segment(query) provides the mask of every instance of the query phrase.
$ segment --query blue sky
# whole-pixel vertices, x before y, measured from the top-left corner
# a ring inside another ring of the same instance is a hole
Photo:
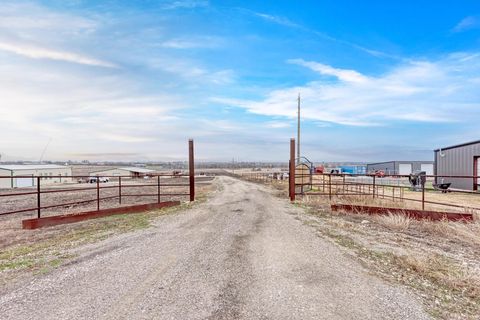
[[[434,148],[480,139],[480,4],[476,1],[227,1],[189,0],[146,1],[2,1],[0,9],[0,151],[4,159],[38,159],[45,145],[51,140],[45,159],[134,160],[176,160],[186,158],[186,139],[195,138],[198,160],[228,160],[287,161],[288,141],[296,132],[296,97],[300,92],[303,102],[302,154],[316,161],[377,161],[397,159],[432,159]]]

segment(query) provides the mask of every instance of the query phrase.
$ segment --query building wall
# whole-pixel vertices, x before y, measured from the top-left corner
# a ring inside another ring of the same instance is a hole
[[[36,186],[37,182],[36,176],[41,176],[41,185],[46,185],[58,183],[63,183],[72,182],[73,179],[70,177],[72,174],[72,170],[69,166],[64,168],[56,168],[17,170],[12,171],[8,170],[0,169],[0,175],[7,175],[13,177],[10,179],[0,179],[0,188],[8,188],[27,187]],[[16,178],[14,177],[25,176],[31,177],[31,182],[29,178]]]
[[[0,189],[11,188],[12,180],[11,178],[0,178]],[[0,176],[11,176],[11,172],[10,170],[0,169]]]
[[[392,161],[390,162],[377,163],[371,164],[367,164],[367,173],[373,173],[378,170],[382,170],[383,171],[387,174],[395,174],[396,170],[394,161]]]
[[[480,156],[480,143],[475,144],[452,148],[446,150],[442,150],[443,157],[441,156],[439,151],[435,151],[435,158],[436,162],[435,169],[436,175],[441,176],[441,175],[474,176],[474,157]],[[451,188],[466,190],[474,190],[474,178],[447,178],[437,177],[437,183],[452,183]]]
[[[372,173],[377,170],[382,170],[387,174],[399,174],[400,163],[401,164],[411,164],[412,172],[414,171],[421,170],[421,165],[424,164],[432,164],[435,162],[431,161],[390,161],[390,162],[367,164],[367,173]]]
[[[129,171],[123,170],[116,168],[115,169],[111,169],[102,171],[92,172],[91,171],[90,176],[100,176],[98,177],[107,176],[127,176],[132,177],[132,173]]]

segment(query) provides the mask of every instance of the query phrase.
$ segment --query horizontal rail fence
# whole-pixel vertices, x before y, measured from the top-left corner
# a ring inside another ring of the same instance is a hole
[[[277,173],[257,172],[243,172],[237,175],[244,180],[265,183],[287,183],[288,181],[288,175],[286,175],[282,173]]]
[[[461,212],[471,211],[480,213],[480,192],[449,188],[445,190],[439,189],[435,181],[462,179],[470,179],[477,182],[477,176],[426,175],[426,182],[413,187],[409,181],[409,175],[385,175],[380,177],[373,174],[301,174],[295,173],[294,196],[322,196],[333,202],[351,197],[358,197],[358,199],[383,199],[410,205],[412,209],[425,210],[428,205],[429,209],[447,210]],[[307,180],[309,183],[300,183]]]
[[[140,204],[157,203],[164,201],[193,199],[195,190],[192,174],[158,174],[140,178],[134,178],[130,176],[103,176],[99,177],[85,176],[0,176],[0,179],[32,179],[32,187],[9,189],[0,189],[0,216],[19,214],[35,214],[39,218],[46,215],[77,213],[87,210],[99,210]],[[50,179],[63,179],[62,183],[52,183]],[[109,182],[102,182],[107,178]]]

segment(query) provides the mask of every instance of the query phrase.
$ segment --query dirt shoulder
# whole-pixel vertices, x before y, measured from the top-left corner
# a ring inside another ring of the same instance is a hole
[[[306,208],[311,215],[302,221],[313,228],[321,236],[329,239],[357,258],[372,273],[392,283],[404,285],[412,289],[421,299],[426,308],[434,317],[442,319],[480,319],[480,222],[464,223],[443,221],[439,222],[419,221],[400,216],[370,216],[347,213],[330,212],[327,199],[321,200],[317,197],[298,201],[298,205]]]

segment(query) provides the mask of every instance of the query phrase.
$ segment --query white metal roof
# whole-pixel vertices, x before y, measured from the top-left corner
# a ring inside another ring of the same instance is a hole
[[[16,170],[33,170],[52,169],[65,169],[70,167],[60,165],[46,164],[32,164],[30,165],[0,165],[0,169],[11,170],[9,171]]]
[[[121,167],[123,168],[118,168],[119,170],[123,170],[132,172],[143,173],[151,173],[156,171],[154,170],[144,168],[132,167]]]

